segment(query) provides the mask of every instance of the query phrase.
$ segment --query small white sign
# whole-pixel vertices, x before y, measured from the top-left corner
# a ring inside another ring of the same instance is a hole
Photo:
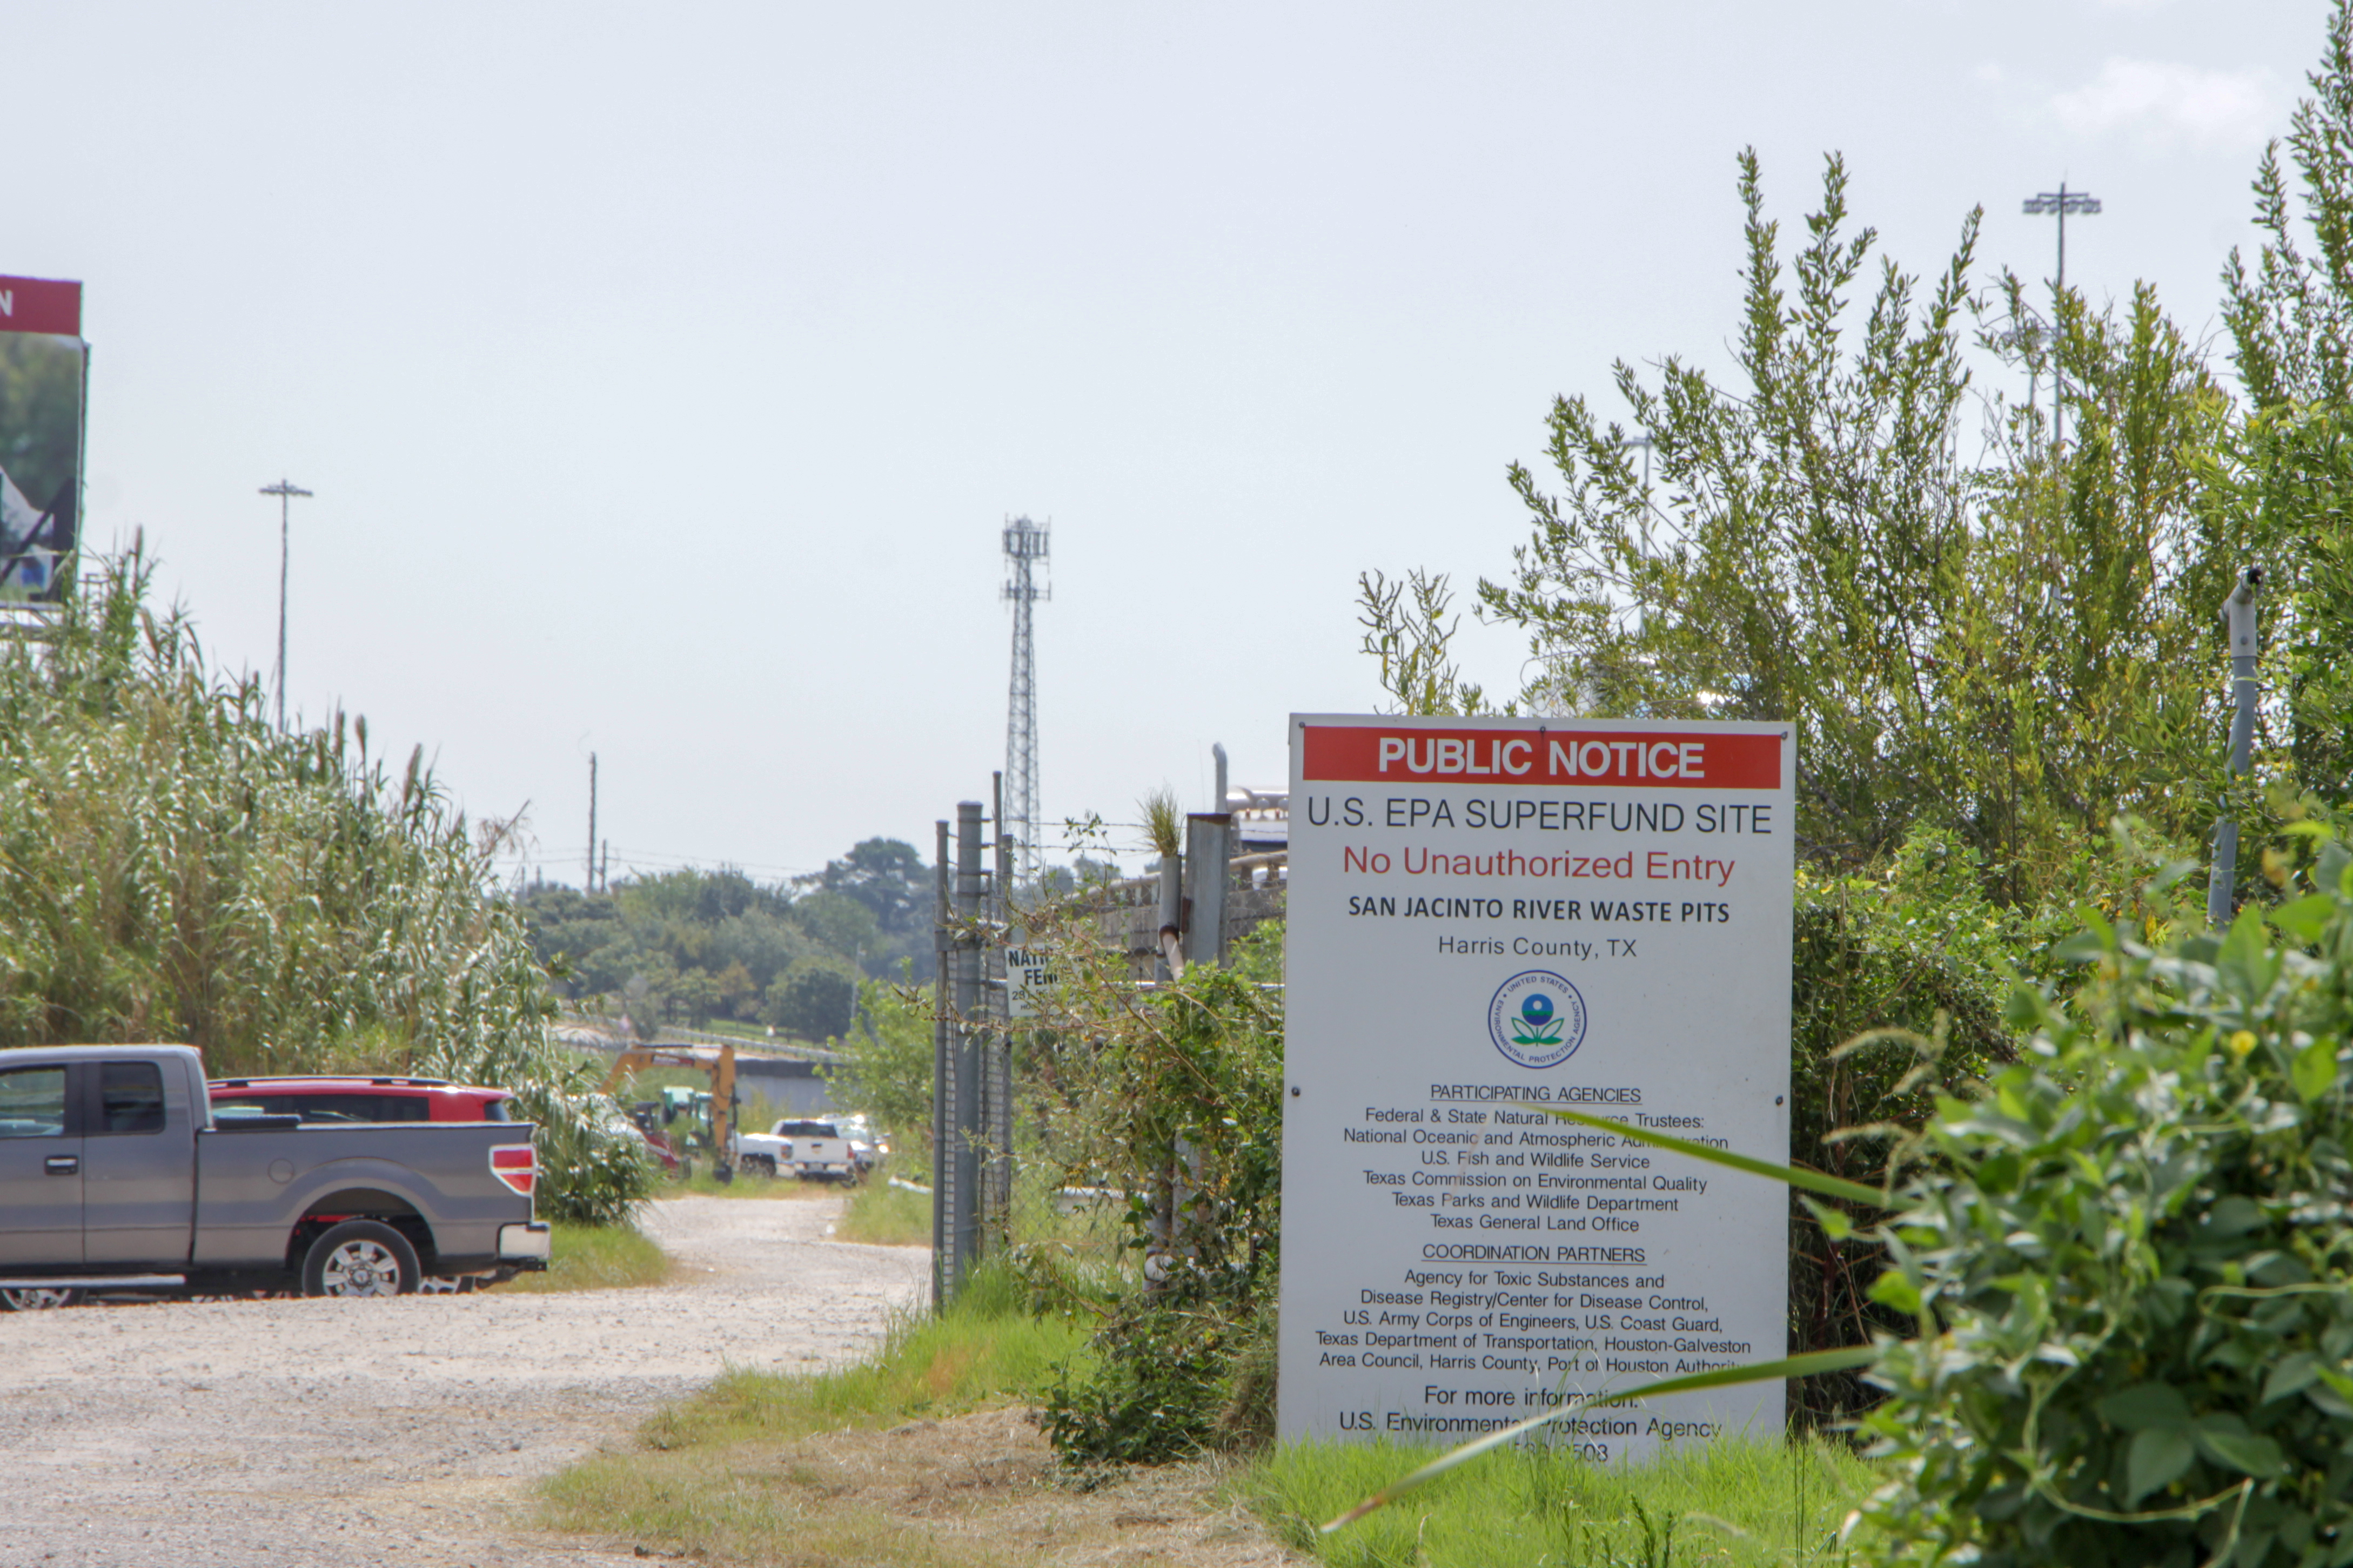
[[[1059,984],[1059,974],[1048,953],[1021,947],[1008,947],[1004,952],[1008,1018],[1016,1021],[1037,1016],[1039,1002]]]
[[[1787,1195],[1783,1187],[1545,1114],[1556,1105],[1783,1163],[1788,1158],[1795,742],[1779,724],[1293,716],[1290,831],[1279,1421],[1282,1436],[1465,1439],[1578,1398],[1787,1353]],[[1767,1384],[1597,1407],[1548,1428],[1553,1440],[1600,1461],[1641,1458],[1665,1441],[1779,1428],[1783,1390]]]

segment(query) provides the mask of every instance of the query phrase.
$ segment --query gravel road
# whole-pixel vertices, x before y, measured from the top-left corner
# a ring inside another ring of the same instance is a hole
[[[502,1294],[361,1301],[167,1302],[0,1316],[0,1564],[231,1568],[354,1557],[419,1565],[638,1563],[527,1529],[528,1483],[626,1431],[654,1408],[734,1365],[805,1370],[854,1357],[876,1342],[892,1310],[916,1302],[927,1279],[928,1253],[826,1241],[839,1199],[738,1200],[691,1197],[656,1205],[645,1226],[686,1270],[677,1282],[657,1289],[534,1296]]]

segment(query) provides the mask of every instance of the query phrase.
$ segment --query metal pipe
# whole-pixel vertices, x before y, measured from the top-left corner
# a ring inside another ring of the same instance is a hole
[[[982,957],[977,931],[983,915],[986,889],[981,859],[983,808],[979,802],[961,802],[957,806],[955,952],[955,963],[954,1038],[955,1110],[954,1192],[951,1195],[951,1296],[959,1292],[977,1251],[981,1204],[979,1200],[981,1120]]]
[[[934,937],[934,1055],[932,1169],[934,1196],[932,1231],[933,1295],[934,1311],[944,1310],[953,1293],[947,1272],[947,1194],[951,1170],[948,1156],[952,1142],[952,1104],[948,1016],[950,951],[949,825],[944,819],[936,821]]]
[[[2256,593],[2264,578],[2261,566],[2245,570],[2223,607],[2232,669],[2233,710],[2229,745],[2231,774],[2235,778],[2248,774],[2259,688],[2256,670],[2258,651]],[[2234,817],[2223,816],[2216,825],[2207,908],[2209,927],[2221,928],[2232,920],[2239,829]]]
[[[1158,921],[1156,935],[1163,973],[1156,977],[1164,981],[1181,977],[1184,966],[1181,942],[1184,916],[1181,855],[1170,854],[1161,857],[1158,867],[1157,907]]]

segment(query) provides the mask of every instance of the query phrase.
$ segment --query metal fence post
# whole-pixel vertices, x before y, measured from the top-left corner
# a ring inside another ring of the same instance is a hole
[[[1009,1243],[1012,1192],[1012,1035],[1010,998],[1004,951],[1012,939],[1011,906],[1013,839],[1005,824],[1003,773],[992,774],[994,808],[993,861],[990,876],[989,919],[990,942],[986,959],[991,984],[986,1010],[993,1026],[984,1048],[983,1135],[988,1153],[982,1188],[984,1205],[982,1231],[984,1252],[994,1252]]]
[[[933,1191],[932,1241],[933,1302],[935,1310],[944,1309],[954,1292],[948,1271],[947,1221],[953,1116],[948,1010],[951,964],[949,853],[949,823],[940,819],[936,824],[934,937],[934,1062],[931,1173]]]
[[[960,1291],[978,1248],[981,1119],[982,958],[978,924],[984,910],[985,881],[981,862],[982,806],[977,801],[958,803],[955,912],[956,922],[954,1040],[954,1142],[950,1229],[952,1293]]]
[[[1227,958],[1226,919],[1227,886],[1229,877],[1229,860],[1232,819],[1229,813],[1188,814],[1185,851],[1185,870],[1189,910],[1184,936],[1183,955],[1187,964],[1202,963],[1222,963]]]
[[[1164,983],[1176,979],[1183,966],[1181,945],[1184,924],[1184,892],[1182,881],[1182,858],[1178,853],[1161,856],[1158,866],[1156,943],[1159,954],[1155,978]]]
[[[2230,734],[2230,770],[2233,778],[2245,776],[2250,769],[2252,739],[2259,692],[2256,668],[2258,646],[2255,595],[2264,576],[2262,567],[2249,567],[2243,574],[2223,607],[2232,667],[2234,710]],[[2232,919],[2239,830],[2235,817],[2222,817],[2216,825],[2207,908],[2209,927],[2221,928]]]

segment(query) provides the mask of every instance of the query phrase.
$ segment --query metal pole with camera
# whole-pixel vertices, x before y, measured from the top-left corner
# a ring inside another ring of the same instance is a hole
[[[2230,734],[2230,769],[2232,778],[2244,777],[2249,771],[2258,692],[2256,595],[2264,576],[2262,567],[2247,568],[2223,606],[2232,668],[2234,710]],[[2232,918],[2239,832],[2235,818],[2224,816],[2216,825],[2207,910],[2209,927],[2221,928]]]

